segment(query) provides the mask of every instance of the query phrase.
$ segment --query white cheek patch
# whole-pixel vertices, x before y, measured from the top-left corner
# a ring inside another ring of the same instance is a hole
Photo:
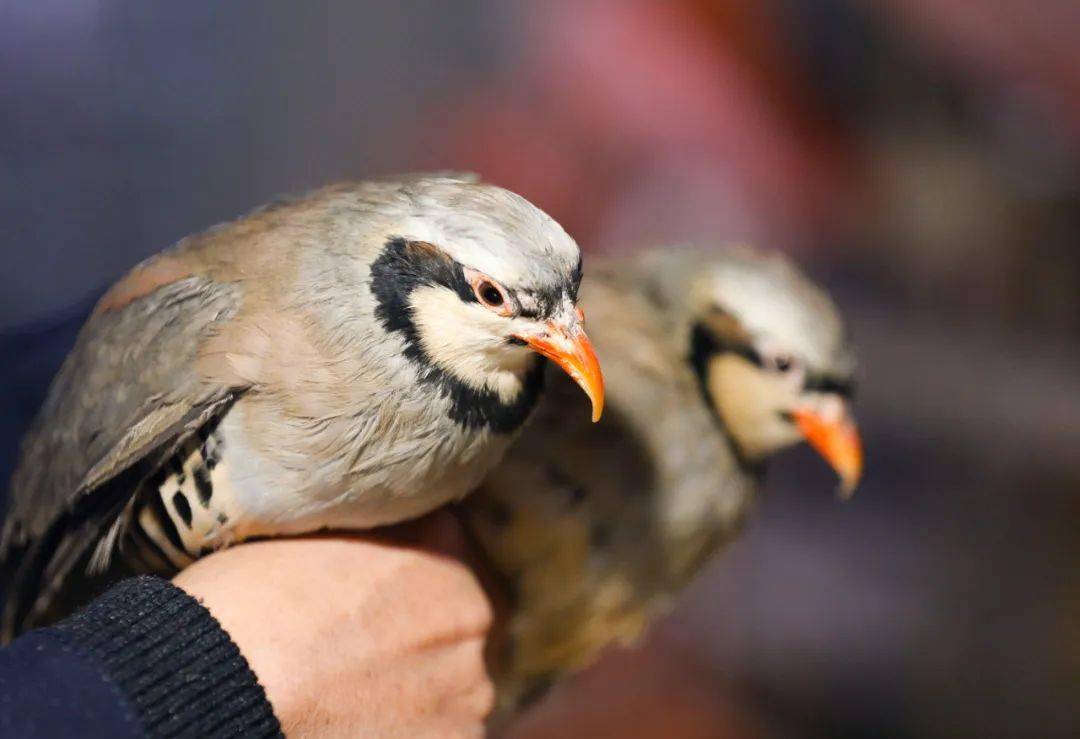
[[[514,322],[496,314],[477,303],[464,301],[455,293],[441,286],[420,286],[412,291],[410,302],[421,345],[430,359],[443,369],[476,389],[488,389],[497,392],[501,399],[508,402],[516,397],[522,386],[521,377],[527,368],[530,352],[522,347],[510,344],[507,339],[514,330]]]
[[[795,427],[783,419],[782,414],[796,405],[799,397],[798,389],[792,386],[784,376],[768,373],[740,357],[720,356],[711,361],[709,383],[712,397],[718,405],[717,411],[747,457],[754,459],[761,459],[799,441],[801,436]]]

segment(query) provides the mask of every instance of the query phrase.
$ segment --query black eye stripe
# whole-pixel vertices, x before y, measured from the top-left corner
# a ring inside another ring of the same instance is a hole
[[[540,290],[531,290],[526,293],[529,297],[530,307],[521,307],[518,314],[522,317],[536,319],[552,317],[568,297],[573,301],[574,297],[563,290],[555,288]]]
[[[767,369],[767,364],[764,358],[753,346],[740,342],[725,341],[703,326],[699,324],[694,326],[692,361],[700,371],[704,371],[704,361],[707,357],[722,353],[732,354],[743,358],[760,368]],[[855,379],[809,371],[805,372],[803,387],[804,391],[838,395],[844,398],[853,398],[857,389],[857,385]]]
[[[722,353],[731,354],[745,359],[759,368],[766,368],[766,363],[764,358],[754,347],[743,343],[723,341],[704,328],[699,329],[711,337],[712,341],[711,347],[713,355]]]
[[[576,303],[578,296],[579,287],[583,276],[583,263],[582,258],[579,254],[578,260],[571,274],[571,291],[570,298]]]
[[[463,302],[484,303],[465,276],[465,268],[432,244],[410,241],[402,237],[391,237],[372,268],[373,274],[379,274],[379,284],[387,288],[392,286],[399,297],[409,294],[418,285],[439,285],[454,291]],[[516,316],[535,320],[552,317],[567,299],[576,302],[577,283],[580,278],[580,259],[571,285],[527,291],[530,307],[522,307],[520,297],[514,291],[504,288],[502,305],[507,303],[516,309]]]
[[[420,285],[439,285],[454,291],[464,302],[478,302],[478,298],[465,276],[461,265],[433,245],[421,242],[411,242],[401,237],[394,237],[388,241],[382,253],[372,265],[372,274],[377,276],[378,285],[386,289],[393,289],[400,295],[406,295]]]
[[[857,389],[857,382],[853,379],[841,378],[820,374],[808,374],[804,383],[804,390],[837,395],[844,398],[853,398]]]

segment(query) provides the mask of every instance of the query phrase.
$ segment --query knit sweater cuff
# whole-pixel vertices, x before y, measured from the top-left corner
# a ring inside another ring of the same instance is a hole
[[[263,689],[240,651],[209,611],[188,594],[161,578],[142,576],[119,583],[80,612],[52,628],[74,648],[89,655],[103,666],[105,674],[122,692],[138,716],[146,735],[155,737],[281,737],[281,729]]]

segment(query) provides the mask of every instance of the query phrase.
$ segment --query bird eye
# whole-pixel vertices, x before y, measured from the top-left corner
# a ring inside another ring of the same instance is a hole
[[[794,375],[801,373],[802,365],[799,359],[791,354],[783,353],[773,353],[764,355],[763,366],[767,369],[785,375]]]
[[[513,316],[517,307],[506,289],[488,276],[470,268],[464,268],[464,275],[473,292],[477,301],[486,308],[501,316],[508,317]]]
[[[504,302],[504,298],[502,292],[492,283],[488,281],[483,281],[477,285],[475,291],[479,299],[486,305],[490,307],[496,307],[501,306]]]

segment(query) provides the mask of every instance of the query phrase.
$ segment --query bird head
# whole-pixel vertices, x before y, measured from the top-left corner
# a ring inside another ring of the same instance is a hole
[[[594,421],[601,415],[604,395],[603,378],[595,352],[584,330],[584,317],[576,302],[582,273],[581,256],[575,241],[551,218],[516,194],[491,185],[446,178],[430,178],[413,181],[400,191],[400,216],[386,227],[385,242],[372,266],[372,290],[377,300],[376,315],[388,330],[401,332],[406,342],[406,354],[429,370],[511,406],[524,391],[529,378],[539,379],[538,355],[550,359],[578,383],[591,400]]]
[[[705,395],[744,459],[757,463],[794,444],[807,441],[830,465],[840,478],[843,497],[852,494],[862,474],[862,445],[850,408],[854,389],[854,358],[840,314],[830,298],[784,257],[740,248],[709,255],[689,255],[682,260],[669,261],[668,276],[659,276],[660,292],[679,304],[690,333],[689,355]],[[652,271],[658,274],[665,271],[665,261],[654,257]]]

